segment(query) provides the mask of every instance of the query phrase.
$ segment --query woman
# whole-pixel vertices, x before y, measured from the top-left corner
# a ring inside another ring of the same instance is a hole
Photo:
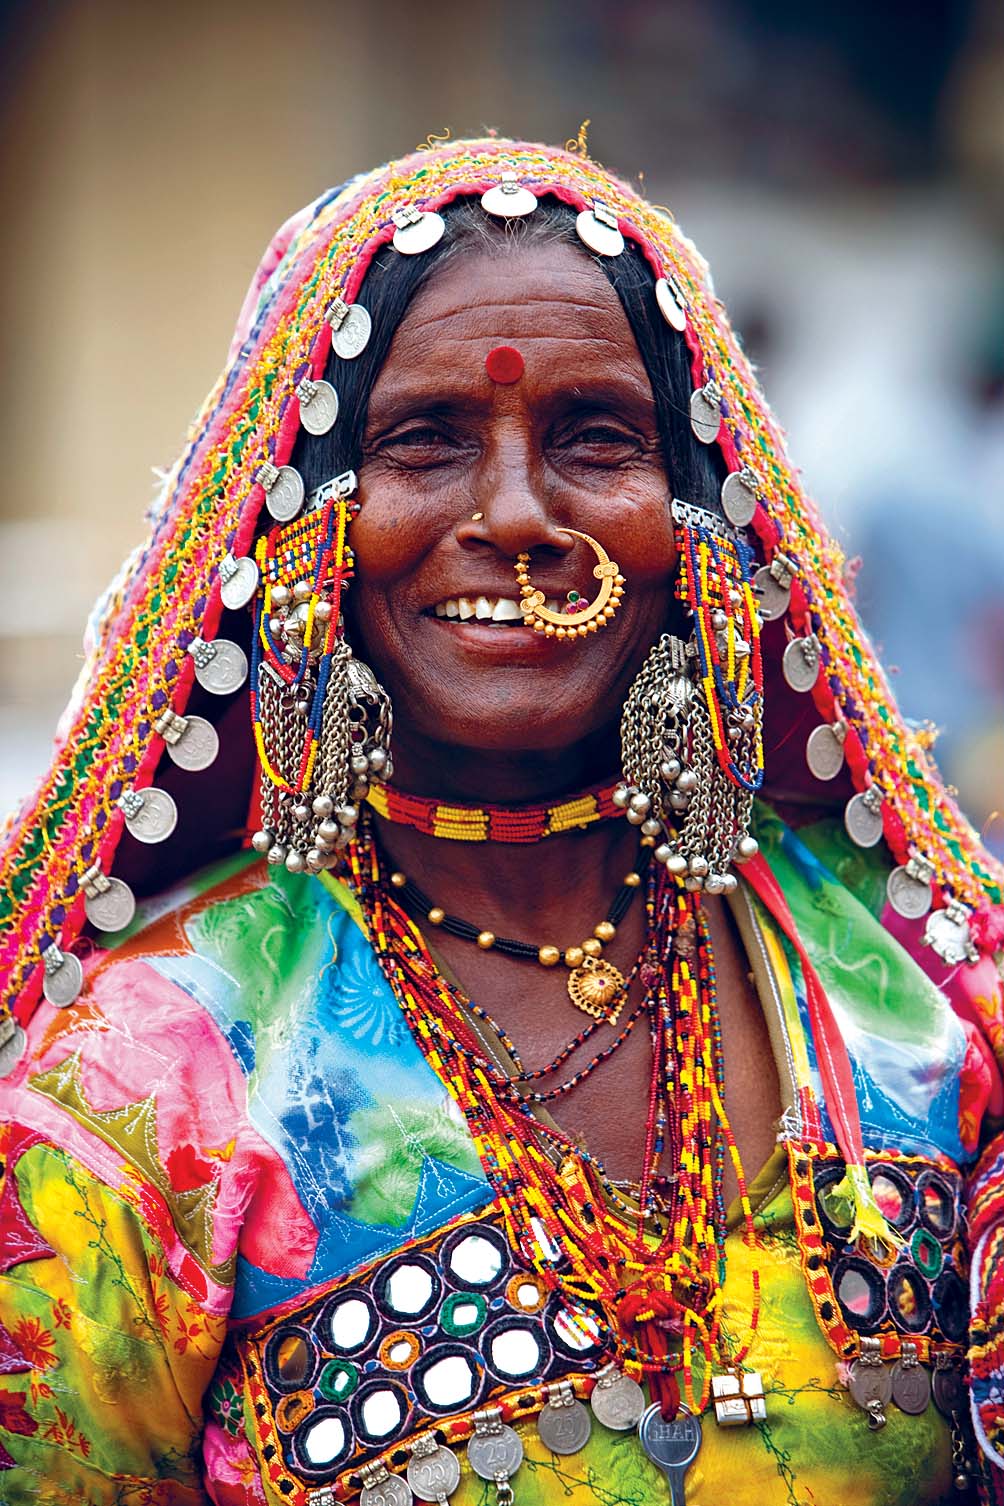
[[[227,368],[165,490],[147,547],[131,561],[97,614],[88,664],[51,773],[10,834],[5,863],[4,1222],[2,1476],[7,1501],[466,1502],[912,1502],[1000,1496],[1000,1141],[1000,873],[948,798],[919,738],[902,723],[845,593],[841,558],[804,496],[697,254],[670,220],[582,155],[495,140],[451,145],[397,163],[320,200],[279,232],[249,294]],[[241,688],[249,663],[256,777]],[[969,1258],[976,1311],[967,1335]]]

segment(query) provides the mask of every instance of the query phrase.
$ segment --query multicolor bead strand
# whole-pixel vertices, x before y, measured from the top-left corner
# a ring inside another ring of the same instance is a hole
[[[391,823],[405,825],[441,839],[478,842],[531,843],[624,815],[623,811],[611,800],[616,782],[556,802],[515,808],[489,804],[481,806],[462,805],[407,793],[392,786],[375,786],[368,795],[369,803],[380,816]]]
[[[654,1236],[637,1211],[608,1208],[602,1193],[612,1185],[595,1158],[580,1150],[564,1131],[539,1123],[513,1081],[485,1056],[457,994],[440,978],[418,929],[385,886],[377,847],[365,829],[345,855],[346,873],[358,894],[380,964],[424,1055],[465,1116],[480,1159],[499,1202],[507,1233],[550,1289],[560,1289],[572,1312],[602,1323],[610,1353],[632,1373],[666,1377],[682,1371],[687,1404],[699,1409],[706,1403],[719,1341],[724,1224],[720,1193],[716,1198],[715,1148],[719,1135],[735,1151],[715,1073],[720,1070],[713,968],[700,962],[711,950],[697,896],[662,871],[653,882],[653,911],[662,920],[650,939],[646,1002],[656,1049],[650,1085],[641,1214],[654,1211],[653,1182],[660,1157],[679,1169],[666,1230]],[[681,1341],[679,1353],[665,1349],[665,1331],[641,1315],[655,1311],[671,1318]],[[753,1243],[752,1213],[741,1181],[746,1239]],[[702,1386],[695,1394],[694,1351],[704,1356]],[[750,1346],[748,1341],[727,1362],[739,1364]]]
[[[691,612],[700,669],[700,681],[710,718],[716,752],[721,768],[737,786],[752,793],[759,789],[763,778],[762,707],[763,677],[759,619],[752,591],[750,571],[753,555],[747,543],[706,514],[674,504],[678,518],[676,538],[679,559],[676,596]],[[739,737],[740,730],[752,733],[752,738]],[[737,750],[746,754],[739,763]]]

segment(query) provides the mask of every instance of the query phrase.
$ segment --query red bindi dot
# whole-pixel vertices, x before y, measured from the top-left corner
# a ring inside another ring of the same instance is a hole
[[[490,351],[486,358],[485,365],[488,376],[498,384],[512,384],[519,380],[524,373],[525,365],[523,357],[518,350],[510,346],[499,346]]]

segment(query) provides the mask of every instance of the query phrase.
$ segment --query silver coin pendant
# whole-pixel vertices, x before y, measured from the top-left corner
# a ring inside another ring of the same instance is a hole
[[[892,870],[888,877],[886,886],[887,898],[892,908],[904,919],[919,919],[926,915],[931,905],[933,896],[930,884],[916,879],[910,874],[904,865]]]
[[[969,1399],[968,1388],[960,1366],[952,1364],[940,1366],[936,1365],[932,1380],[932,1395],[936,1407],[945,1417],[950,1418],[960,1413],[967,1413],[969,1408]]]
[[[511,1478],[522,1463],[524,1452],[522,1441],[514,1429],[504,1423],[488,1430],[476,1432],[470,1439],[467,1446],[467,1458],[474,1471],[481,1479],[493,1481],[500,1477]]]
[[[460,1483],[461,1473],[459,1461],[451,1449],[440,1445],[430,1452],[413,1456],[407,1467],[407,1481],[414,1495],[425,1502],[438,1502],[442,1497],[451,1495]]]
[[[200,685],[211,694],[226,695],[238,690],[245,682],[248,672],[248,663],[245,653],[237,643],[226,639],[215,639],[210,646],[213,650],[212,654],[200,654],[196,659],[195,677]]]
[[[359,1506],[412,1506],[412,1492],[407,1483],[399,1475],[387,1473],[385,1477],[375,1484],[363,1486],[360,1493]]]
[[[785,681],[795,692],[808,693],[814,686],[819,676],[820,660],[818,640],[813,636],[793,638],[787,645],[782,656],[782,670]]]
[[[853,842],[858,846],[865,849],[875,846],[883,835],[883,825],[881,809],[868,800],[866,793],[855,793],[848,802],[844,814],[844,823],[848,834]]]
[[[592,210],[583,210],[576,218],[576,230],[579,237],[586,246],[597,254],[607,257],[619,256],[624,251],[624,239],[620,230],[614,225],[608,225],[599,220]]]
[[[821,724],[810,733],[806,746],[806,759],[810,772],[820,781],[827,781],[836,777],[844,763],[843,743],[829,724]]]
[[[759,501],[755,490],[744,477],[744,472],[730,472],[723,483],[721,495],[722,508],[728,521],[735,527],[745,527],[752,521]]]
[[[139,792],[142,802],[132,815],[126,813],[125,826],[133,837],[146,844],[156,844],[168,839],[176,827],[178,816],[177,806],[172,796],[166,791],[156,787],[150,787]]]
[[[883,1363],[866,1362],[856,1358],[851,1365],[848,1378],[848,1388],[853,1399],[858,1406],[867,1411],[876,1404],[885,1409],[892,1398],[892,1379],[888,1367]]]
[[[916,1361],[908,1364],[901,1359],[893,1365],[891,1377],[892,1400],[901,1411],[911,1415],[920,1415],[926,1411],[931,1398],[931,1380],[925,1367]]]
[[[406,255],[416,255],[432,249],[442,238],[445,232],[445,222],[439,214],[433,211],[425,211],[405,225],[399,225],[393,237],[394,248],[400,253]]]
[[[266,507],[270,514],[277,522],[284,523],[292,520],[299,512],[304,500],[305,492],[304,483],[300,474],[294,467],[286,465],[279,468],[276,480],[266,494]],[[303,418],[303,409],[301,409],[301,422],[308,427]],[[318,396],[314,401],[320,401]]]
[[[718,404],[710,400],[703,388],[692,393],[690,401],[690,417],[692,430],[699,441],[704,444],[713,444],[717,438],[721,423],[721,412]]]
[[[622,1374],[612,1380],[598,1382],[593,1391],[590,1400],[592,1411],[601,1424],[615,1431],[628,1431],[636,1426],[645,1409],[645,1397],[641,1386],[632,1378]]]
[[[772,574],[769,566],[763,565],[754,573],[752,585],[757,602],[757,609],[764,621],[773,621],[784,615],[790,603],[790,586],[782,585]]]
[[[538,202],[536,195],[526,188],[517,184],[499,184],[485,191],[480,200],[482,208],[491,215],[502,218],[514,218],[526,216],[537,208]]]
[[[239,610],[246,606],[254,597],[258,589],[260,578],[258,567],[254,560],[246,556],[236,559],[231,556],[229,569],[225,577],[221,568],[221,599],[227,610]]]
[[[132,921],[136,908],[136,900],[131,888],[119,878],[110,877],[106,879],[107,888],[85,899],[85,910],[89,923],[101,932],[113,933],[125,929]]]
[[[300,421],[303,428],[312,435],[319,436],[329,432],[338,417],[339,405],[337,393],[332,385],[326,381],[322,380],[315,383],[313,393],[307,402],[300,401]]]
[[[338,328],[332,331],[332,347],[339,359],[350,360],[357,358],[367,346],[372,332],[372,320],[368,310],[360,304],[352,304]]]
[[[926,923],[923,941],[947,964],[953,966],[971,959],[973,948],[968,921],[954,919],[945,908],[931,912]]]
[[[63,953],[63,961],[56,969],[44,972],[43,993],[48,1002],[58,1008],[64,1008],[74,1003],[82,991],[84,980],[83,968],[79,958],[74,953]]]
[[[564,1402],[549,1402],[539,1414],[537,1426],[539,1436],[545,1447],[555,1454],[564,1456],[578,1453],[589,1440],[591,1433],[591,1420],[588,1408],[577,1398]]]
[[[212,723],[201,717],[189,715],[185,718],[187,725],[177,741],[166,743],[168,755],[177,766],[190,772],[199,772],[210,766],[216,759],[219,749],[219,737]]]
[[[679,332],[684,332],[686,328],[686,313],[676,298],[670,285],[664,277],[660,277],[655,283],[655,294],[658,307],[666,323]]]

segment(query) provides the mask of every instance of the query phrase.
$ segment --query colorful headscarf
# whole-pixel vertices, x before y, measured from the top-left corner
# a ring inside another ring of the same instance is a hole
[[[829,536],[785,452],[783,439],[709,281],[706,265],[673,220],[581,153],[497,139],[441,145],[395,162],[327,194],[288,221],[271,244],[248,293],[225,369],[206,401],[153,511],[151,533],[101,601],[91,625],[88,657],[47,774],[10,826],[0,862],[0,1049],[40,996],[47,950],[70,948],[84,921],[85,883],[113,872],[130,796],[151,786],[165,751],[165,712],[185,714],[201,645],[213,642],[222,617],[220,566],[226,555],[250,555],[265,494],[258,474],[265,461],[280,467],[289,459],[300,428],[299,383],[324,375],[332,338],[332,305],[357,301],[374,252],[394,235],[404,211],[429,211],[496,186],[505,172],[538,195],[551,195],[582,212],[603,205],[683,309],[695,391],[703,391],[704,421],[720,407],[718,443],[729,472],[746,470],[759,500],[751,525],[783,591],[791,587],[788,620],[796,634],[815,635],[823,668],[811,692],[822,720],[836,728],[856,791],[876,790],[885,838],[898,864],[933,878],[936,905],[966,906],[972,939],[984,953],[1000,943],[1003,873],[948,795],[929,754],[927,738],[904,721],[848,596],[843,553]]]

